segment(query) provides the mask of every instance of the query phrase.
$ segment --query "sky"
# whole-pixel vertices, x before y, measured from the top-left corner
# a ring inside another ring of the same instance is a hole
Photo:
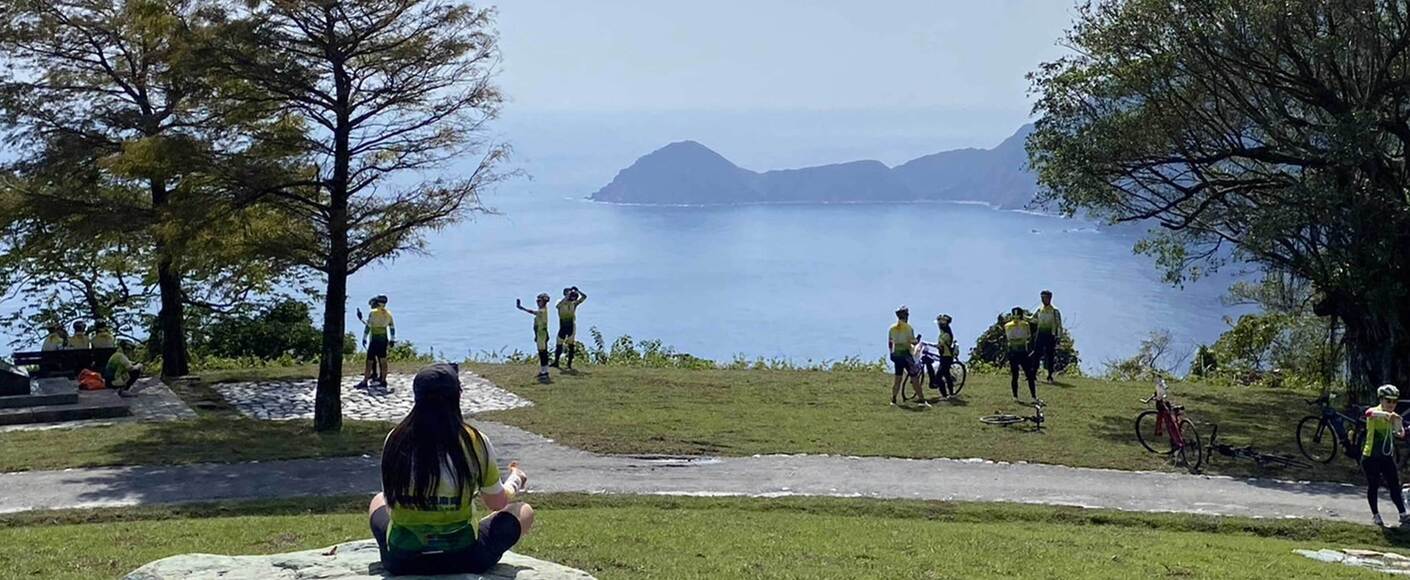
[[[499,81],[508,98],[500,128],[529,172],[552,186],[599,186],[637,157],[675,140],[696,139],[745,167],[761,170],[873,158],[891,164],[949,148],[995,145],[1029,119],[1032,102],[1024,76],[1042,63],[1065,54],[1057,42],[1075,14],[1069,0],[880,0],[867,3],[801,0],[678,2],[647,0],[521,0],[497,5],[503,62]]]

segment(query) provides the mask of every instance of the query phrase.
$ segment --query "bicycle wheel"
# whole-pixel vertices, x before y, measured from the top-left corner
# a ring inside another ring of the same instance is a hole
[[[1256,462],[1262,466],[1271,465],[1275,465],[1283,467],[1302,469],[1310,469],[1312,465],[1296,458],[1282,455],[1266,454],[1261,454],[1256,458]]]
[[[1193,422],[1186,418],[1182,418],[1179,423],[1180,432],[1183,444],[1179,450],[1180,459],[1190,473],[1198,473],[1204,458],[1202,442]]]
[[[950,366],[949,371],[953,380],[953,394],[958,394],[964,387],[967,377],[967,367],[963,362],[955,361]]]
[[[1164,450],[1157,449],[1156,445],[1169,445],[1168,435],[1163,433],[1157,434],[1157,429],[1159,425],[1158,411],[1148,410],[1141,413],[1136,417],[1135,426],[1137,438],[1141,445],[1152,453],[1163,454],[1169,454],[1174,450],[1172,446]]]
[[[1016,415],[1008,414],[994,414],[996,415],[982,416],[979,420],[985,424],[1005,426],[1023,422],[1024,418]]]
[[[1298,423],[1296,434],[1296,438],[1299,449],[1303,456],[1312,461],[1325,464],[1331,462],[1337,454],[1339,446],[1338,437],[1328,422],[1322,416],[1307,416]]]

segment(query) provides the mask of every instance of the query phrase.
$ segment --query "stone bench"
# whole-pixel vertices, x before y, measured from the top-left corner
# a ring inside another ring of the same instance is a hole
[[[37,377],[59,377],[74,378],[85,368],[101,372],[109,359],[117,350],[113,348],[94,348],[90,349],[65,349],[50,351],[14,352],[12,359],[16,366],[34,366],[38,368]]]
[[[368,580],[388,577],[382,569],[377,544],[371,539],[341,544],[328,548],[291,553],[262,556],[229,556],[198,554],[174,556],[150,563],[128,574],[125,580],[172,580],[179,579],[202,580],[298,580],[309,579],[330,580]],[[468,580],[594,580],[586,572],[508,552],[495,568],[483,575],[470,574],[439,576],[433,578]],[[418,578],[404,575],[399,578]]]

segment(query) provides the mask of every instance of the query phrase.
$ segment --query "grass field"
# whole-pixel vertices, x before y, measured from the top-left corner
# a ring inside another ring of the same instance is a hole
[[[542,385],[534,381],[535,367],[473,364],[474,371],[535,402],[535,406],[485,415],[489,419],[513,424],[569,445],[603,453],[748,455],[778,453],[802,453],[925,458],[981,458],[1132,470],[1172,470],[1168,459],[1145,451],[1134,439],[1134,417],[1145,408],[1139,400],[1151,393],[1151,385],[1061,378],[1057,385],[1039,384],[1039,395],[1047,401],[1047,427],[1041,432],[983,425],[976,419],[996,411],[1028,412],[1012,402],[1007,377],[972,376],[959,401],[938,403],[929,409],[889,407],[890,376],[871,373],[805,371],[699,370],[591,367],[576,374],[554,374],[554,384]],[[1296,454],[1295,423],[1312,410],[1302,400],[1313,395],[1285,390],[1181,384],[1172,386],[1174,398],[1185,406],[1207,440],[1211,425],[1219,424],[1221,441]],[[1259,470],[1254,464],[1217,457],[1205,470],[1211,473],[1359,481],[1355,465],[1344,459],[1308,471]]]
[[[995,504],[791,498],[775,500],[552,495],[532,497],[539,509],[539,527],[515,549],[523,553],[583,569],[605,580],[647,578],[1135,578],[1372,578],[1368,572],[1314,562],[1293,554],[1292,549],[1329,547],[1394,548],[1407,545],[1406,537],[1357,525],[1308,521],[1271,521]],[[35,513],[0,516],[0,578],[113,578],[160,557],[191,552],[238,554],[271,553],[310,549],[366,537],[365,497],[315,500]]]

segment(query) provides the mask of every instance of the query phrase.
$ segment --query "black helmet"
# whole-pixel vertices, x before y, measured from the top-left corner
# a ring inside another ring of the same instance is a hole
[[[369,300],[369,306],[375,307],[379,304],[386,304],[388,301],[388,297],[385,295],[377,295]]]
[[[1010,313],[1016,315],[1021,315],[1025,312],[1023,308],[1019,306],[1016,306],[1011,309]]]

